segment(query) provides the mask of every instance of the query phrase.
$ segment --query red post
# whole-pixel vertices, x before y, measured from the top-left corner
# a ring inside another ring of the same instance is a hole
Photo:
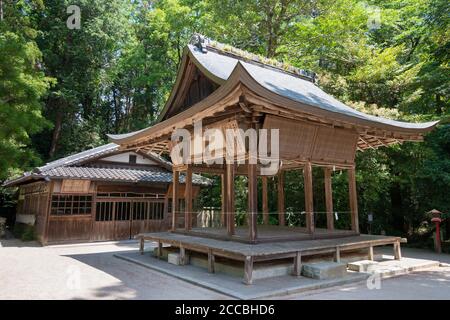
[[[429,214],[433,215],[432,216],[431,222],[434,222],[436,225],[435,245],[435,250],[437,253],[441,253],[441,241],[440,224],[442,221],[441,217],[440,217],[442,213],[439,211],[435,209],[434,209],[427,213]]]
[[[435,246],[435,249],[437,253],[441,253],[441,244],[440,227],[440,222],[442,221],[441,218],[436,217],[431,219],[432,222],[435,222],[436,226]]]

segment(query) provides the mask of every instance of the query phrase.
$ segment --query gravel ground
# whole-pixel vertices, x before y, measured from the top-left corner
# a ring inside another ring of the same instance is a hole
[[[0,251],[0,299],[175,299],[228,299],[226,296],[193,285],[160,273],[127,262],[113,257],[114,252],[134,250],[139,246],[136,242],[129,242],[39,247],[38,243],[23,243],[17,240],[1,240]]]
[[[214,300],[227,299],[228,297],[174,278],[113,257],[114,252],[136,250],[138,244],[133,241],[67,245],[42,247],[34,242],[23,242],[14,239],[0,240],[0,299],[176,299],[210,299]],[[450,266],[429,269],[399,277],[382,280],[380,289],[369,290],[365,282],[288,296],[279,297],[283,299],[450,299]],[[403,249],[403,256],[438,260],[450,264],[450,255],[437,255],[428,251],[412,249]]]

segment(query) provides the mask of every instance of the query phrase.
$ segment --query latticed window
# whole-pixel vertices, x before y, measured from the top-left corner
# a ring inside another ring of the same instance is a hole
[[[87,214],[91,214],[92,208],[92,195],[52,195],[51,215],[72,215]]]

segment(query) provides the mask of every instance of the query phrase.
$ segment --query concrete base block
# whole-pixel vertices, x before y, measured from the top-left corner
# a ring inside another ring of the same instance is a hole
[[[180,258],[178,253],[169,253],[168,256],[168,263],[170,263],[176,265],[180,265]]]
[[[321,262],[319,263],[303,264],[302,269],[302,275],[310,278],[323,280],[330,279],[334,279],[344,277],[347,275],[346,264],[342,263],[328,262]]]
[[[363,261],[359,261],[348,263],[347,266],[349,270],[359,272],[370,272],[374,270],[374,267],[378,265],[378,262],[369,260],[361,260]]]
[[[176,265],[181,265],[180,254],[178,253],[168,253],[167,258],[168,263],[170,263]],[[185,264],[189,264],[189,255],[185,255],[185,260],[186,258]]]

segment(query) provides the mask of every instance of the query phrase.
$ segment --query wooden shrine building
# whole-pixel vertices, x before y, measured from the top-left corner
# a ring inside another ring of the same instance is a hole
[[[46,164],[13,180],[6,181],[4,187],[19,187],[19,196],[16,217],[16,221],[33,225],[40,242],[44,244],[60,242],[112,240],[129,239],[141,232],[167,231],[170,227],[172,164],[157,154],[140,150],[132,150],[122,151],[116,143],[110,143],[105,145],[78,153]],[[195,175],[191,194],[196,197],[201,186],[207,186],[210,181]],[[184,175],[179,182],[184,188]],[[179,202],[183,204],[183,196],[179,195]]]
[[[174,175],[172,193],[173,209],[176,214],[172,216],[172,232],[188,235],[250,243],[342,237],[359,235],[358,208],[355,172],[355,152],[406,141],[421,141],[424,134],[433,129],[437,122],[419,123],[409,123],[387,119],[362,113],[348,106],[326,93],[317,86],[313,74],[236,49],[195,35],[185,50],[174,88],[159,118],[159,122],[151,127],[127,134],[110,135],[111,141],[120,145],[121,150],[137,149],[146,152],[169,153],[176,144],[171,138],[176,129],[185,129],[195,137],[195,124],[201,121],[203,130],[214,128],[224,131],[228,129],[279,129],[279,170],[272,175],[277,176],[278,225],[269,225],[267,183],[268,175],[262,175],[264,165],[250,163],[248,149],[243,163],[224,160],[222,165],[192,161],[197,155],[191,152],[191,163],[184,163],[172,158]],[[214,228],[202,228],[195,225],[192,204],[192,173],[206,173],[220,175],[222,180],[222,226]],[[303,171],[305,201],[304,210],[305,221],[303,226],[295,227],[286,226],[283,176],[286,171],[297,169]],[[344,170],[348,172],[349,201],[351,230],[336,230],[334,226],[331,178],[334,170]],[[323,167],[327,228],[316,229],[312,167]],[[247,176],[248,198],[247,221],[244,226],[236,227],[235,212],[234,179],[238,175]],[[258,194],[257,181],[260,176],[262,183],[262,212],[258,213],[257,204]],[[177,182],[179,173],[187,177],[185,192],[181,192]],[[183,212],[179,209],[177,199],[185,195],[186,206]],[[195,143],[192,137],[191,148]],[[185,223],[180,226],[179,219]]]

